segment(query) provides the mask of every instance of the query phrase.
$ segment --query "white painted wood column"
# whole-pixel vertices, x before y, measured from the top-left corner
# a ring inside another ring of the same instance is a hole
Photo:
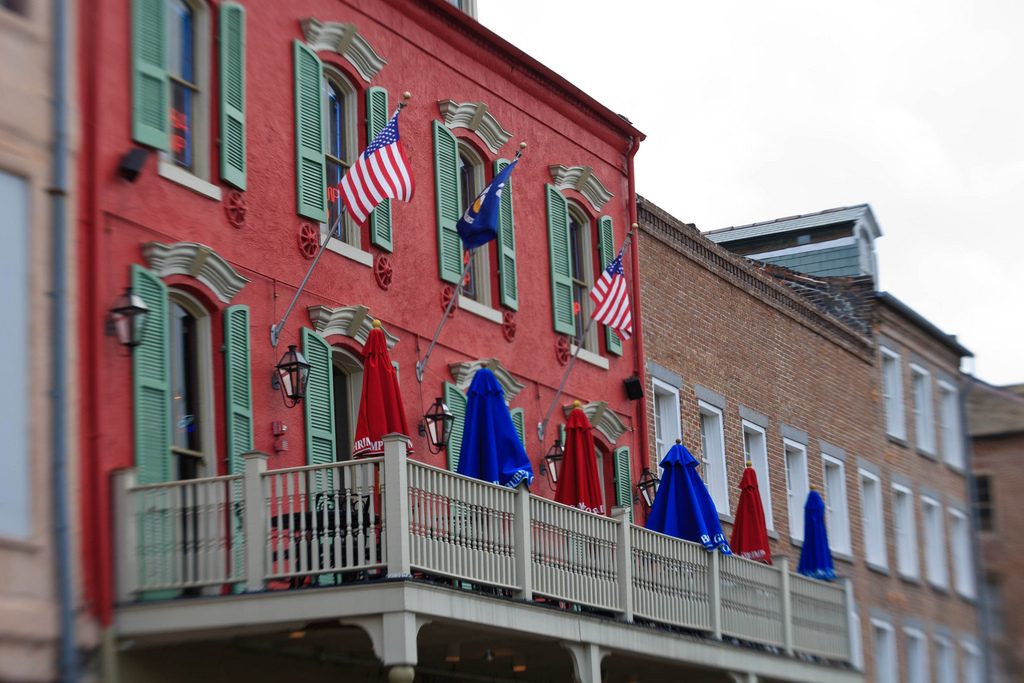
[[[633,563],[631,541],[631,522],[628,507],[613,507],[611,516],[618,521],[616,551],[616,574],[618,591],[619,605],[622,611],[619,616],[620,621],[633,622],[633,598],[632,571]]]
[[[383,501],[386,557],[388,577],[403,578],[411,575],[410,564],[411,560],[409,528],[408,478],[406,436],[398,434],[388,434],[383,437],[384,447],[384,482]],[[415,651],[415,640],[412,647]]]
[[[792,656],[794,655],[793,645],[792,597],[790,587],[790,582],[789,559],[786,555],[779,558],[779,568],[781,575],[782,605],[783,634],[784,648],[787,655]]]
[[[590,643],[562,643],[572,654],[574,665],[575,683],[602,683],[601,670],[601,661],[606,653],[597,645]]]
[[[532,601],[533,597],[532,588],[532,538],[530,508],[531,495],[526,485],[522,484],[517,490],[515,499],[513,536],[515,559],[515,580],[524,601]]]
[[[245,541],[245,588],[246,592],[263,591],[266,573],[265,558],[266,545],[269,541],[266,534],[267,524],[266,516],[267,512],[263,483],[263,474],[267,469],[268,454],[256,451],[242,453],[244,466],[243,475],[244,523],[243,530]]]
[[[708,574],[708,585],[709,607],[712,631],[712,635],[715,639],[722,640],[721,575],[720,571],[721,559],[719,549],[711,550]]]
[[[853,583],[851,578],[847,577],[844,580],[848,635],[848,659],[858,671],[864,671],[863,651],[858,645],[860,640],[859,621],[857,617]]]
[[[137,590],[138,570],[138,544],[137,515],[130,491],[136,484],[136,472],[134,468],[114,471],[113,480],[114,508],[116,575],[115,595],[118,603],[127,603],[132,601]]]

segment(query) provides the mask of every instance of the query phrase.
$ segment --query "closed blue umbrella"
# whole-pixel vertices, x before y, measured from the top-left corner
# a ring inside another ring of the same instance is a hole
[[[813,489],[809,492],[804,509],[804,537],[797,572],[812,578],[826,580],[832,580],[836,578],[832,556],[829,545],[825,523],[825,505],[819,493]]]
[[[695,542],[700,543],[709,551],[720,549],[723,554],[732,554],[722,530],[717,510],[704,482],[697,471],[698,462],[678,440],[661,462],[663,472],[660,484],[646,524],[647,529]]]
[[[532,483],[533,471],[524,447],[517,433],[504,400],[504,391],[490,370],[482,367],[476,373],[468,389],[464,428],[457,473],[481,480],[514,488],[524,481]]]

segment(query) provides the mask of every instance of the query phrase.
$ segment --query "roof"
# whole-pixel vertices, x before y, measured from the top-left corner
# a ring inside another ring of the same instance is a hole
[[[945,333],[933,323],[888,292],[878,292],[875,299],[903,316],[920,329],[931,336],[961,357],[974,357],[973,353],[958,342],[955,336]]]
[[[840,207],[828,209],[814,213],[787,217],[761,222],[712,230],[704,233],[705,237],[716,243],[730,242],[749,238],[804,230],[810,228],[832,225],[851,221],[864,223],[870,229],[872,237],[876,238],[882,235],[869,204],[860,204],[849,207]]]
[[[973,380],[967,399],[967,412],[969,433],[973,437],[996,436],[1024,432],[1024,394],[1022,385],[999,387],[993,386],[978,380]]]
[[[780,265],[754,260],[747,260],[755,267],[775,279],[822,311],[832,316],[866,336],[871,335],[869,308],[874,292],[874,279],[871,275],[855,276],[818,276],[810,275]]]

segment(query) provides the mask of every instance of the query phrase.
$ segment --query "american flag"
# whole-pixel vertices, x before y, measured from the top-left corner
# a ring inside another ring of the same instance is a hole
[[[386,199],[390,198],[408,201],[413,197],[414,184],[410,166],[401,146],[397,121],[401,108],[399,108],[349,170],[339,183],[342,199],[351,216],[360,223],[365,222],[373,208]]]
[[[623,252],[621,249],[615,259],[609,263],[590,292],[590,297],[594,304],[593,318],[615,330],[624,339],[630,339],[632,332],[632,320],[627,285],[622,263]]]

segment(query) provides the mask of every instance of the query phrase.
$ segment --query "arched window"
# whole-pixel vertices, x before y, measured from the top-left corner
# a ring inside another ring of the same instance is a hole
[[[354,162],[358,152],[358,108],[355,89],[346,77],[337,70],[325,67],[323,86],[325,113],[323,119],[325,128],[324,135],[326,162],[328,213],[328,229],[333,228],[342,212],[341,194],[338,186],[343,176]],[[362,242],[360,227],[346,215],[341,222],[338,235],[343,243],[359,248]]]
[[[191,479],[203,476],[205,472],[213,472],[215,467],[214,446],[214,426],[211,381],[212,376],[210,330],[210,319],[202,305],[193,297],[179,290],[170,290],[169,295],[169,335],[170,347],[169,370],[171,406],[171,451],[175,460],[170,471],[175,479]]]
[[[486,181],[484,160],[468,144],[459,143],[458,174],[461,192],[460,215],[464,213],[484,188]],[[489,307],[491,302],[490,283],[490,270],[491,252],[494,241],[475,249],[470,261],[466,281],[463,287],[462,296]]]
[[[170,149],[166,158],[175,165],[203,178],[208,176],[207,146],[203,143],[207,136],[208,88],[208,18],[205,4],[196,0],[166,0],[167,51],[166,56],[167,75],[170,83]]]
[[[335,346],[332,350],[332,379],[334,404],[333,408],[334,414],[336,462],[351,460],[361,394],[363,366],[355,356],[341,348]]]
[[[593,222],[580,207],[569,202],[569,214],[570,265],[572,278],[573,309],[575,326],[575,338],[580,339],[590,319],[592,303],[588,295],[594,284],[594,248],[595,242]],[[589,351],[597,351],[597,333],[598,325],[593,324],[583,341],[583,348]]]

